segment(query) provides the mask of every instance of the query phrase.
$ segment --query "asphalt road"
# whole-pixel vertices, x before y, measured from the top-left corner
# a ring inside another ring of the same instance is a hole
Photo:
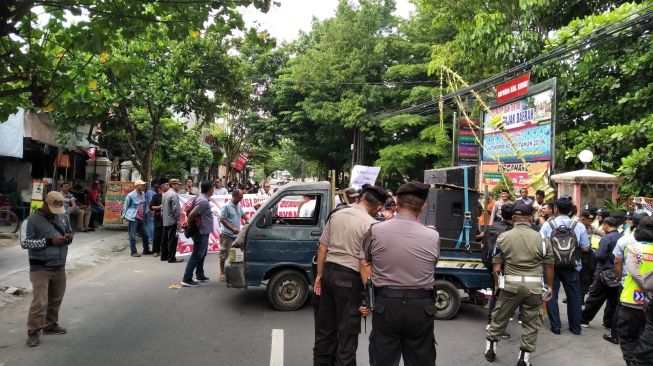
[[[213,279],[198,288],[169,289],[170,285],[180,281],[186,263],[176,264],[161,263],[156,257],[131,258],[126,251],[112,254],[111,260],[98,266],[76,270],[68,277],[68,288],[60,314],[60,324],[68,329],[67,335],[42,335],[40,347],[28,348],[24,345],[26,334],[25,326],[27,309],[31,296],[0,308],[0,366],[19,365],[108,365],[312,365],[313,319],[310,305],[296,312],[277,312],[270,307],[263,288],[243,290],[225,288],[224,284],[216,281],[218,264],[216,255],[207,256],[207,275]],[[537,366],[556,365],[592,366],[624,364],[618,347],[602,340],[603,330],[598,319],[579,337],[566,332],[557,337],[548,331],[547,322],[541,331],[537,351],[530,360]],[[463,305],[459,317],[449,321],[437,321],[435,325],[439,365],[484,365],[485,310],[475,305]],[[507,329],[514,337],[499,344],[496,365],[512,365],[516,363],[519,344],[519,325],[515,320]],[[368,365],[366,334],[360,334],[358,364]]]

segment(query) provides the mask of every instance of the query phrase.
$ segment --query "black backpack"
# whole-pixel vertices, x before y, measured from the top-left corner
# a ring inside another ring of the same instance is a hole
[[[552,219],[548,222],[552,229],[550,236],[554,259],[554,267],[560,269],[571,269],[576,267],[577,261],[580,257],[578,246],[578,240],[574,231],[578,221],[574,219],[569,227],[562,225],[558,226]]]

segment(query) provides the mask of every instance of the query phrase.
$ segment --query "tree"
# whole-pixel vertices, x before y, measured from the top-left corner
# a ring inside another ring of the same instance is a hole
[[[543,76],[559,76],[558,126],[556,164],[559,168],[568,170],[581,167],[576,157],[581,150],[590,149],[595,153],[594,168],[613,172],[624,177],[626,181],[620,189],[624,194],[653,195],[653,161],[650,154],[653,150],[653,84],[650,79],[653,74],[653,50],[650,46],[653,38],[650,32],[632,30],[622,33],[617,39],[601,44],[594,44],[575,55],[574,62],[555,63],[539,70]],[[652,5],[650,0],[639,5],[625,4],[612,11],[572,21],[569,25],[558,30],[546,48],[550,49],[574,43],[580,38],[612,22],[622,19],[633,19],[636,12]]]
[[[369,138],[365,162],[371,163],[377,158],[378,148],[375,144],[375,138],[381,131],[376,123],[366,123],[363,117],[370,112],[380,109],[386,101],[386,91],[382,77],[388,66],[388,54],[386,38],[396,24],[396,20],[392,15],[395,1],[382,1],[362,0],[357,8],[345,1],[340,1],[334,18],[320,22],[314,20],[312,32],[301,35],[299,40],[286,48],[291,56],[286,66],[279,73],[278,79],[270,86],[272,97],[268,109],[284,128],[285,134],[292,141],[298,152],[305,160],[320,162],[323,168],[342,170],[349,165],[351,154],[350,148],[355,130],[363,130]]]
[[[106,59],[89,65],[89,78],[79,85],[71,96],[62,102],[61,107],[54,115],[54,121],[62,131],[74,130],[80,125],[90,125],[89,140],[101,147],[120,151],[131,159],[136,169],[147,179],[151,177],[152,162],[161,133],[163,119],[170,116],[171,111],[186,115],[193,114],[200,121],[210,121],[228,105],[236,103],[246,97],[241,68],[236,57],[229,55],[230,42],[225,36],[210,29],[202,37],[198,34],[179,43],[166,38],[165,27],[151,26],[140,39],[122,41]]]
[[[243,1],[225,0],[203,1],[187,0],[165,1],[143,1],[121,0],[104,1],[82,0],[7,0],[0,5],[0,112],[0,121],[4,121],[19,108],[53,111],[61,100],[73,93],[77,85],[94,71],[86,69],[91,63],[105,59],[114,47],[120,47],[123,42],[138,38],[143,33],[155,26],[160,26],[170,40],[180,40],[199,32],[211,13],[214,20],[213,27],[225,31],[242,27],[243,22],[237,8]],[[266,12],[270,6],[270,0],[255,0],[249,3]]]

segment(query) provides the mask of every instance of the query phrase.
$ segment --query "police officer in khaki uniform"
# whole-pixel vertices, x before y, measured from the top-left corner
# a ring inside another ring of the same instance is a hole
[[[530,354],[535,351],[538,331],[542,324],[542,318],[540,314],[543,299],[548,302],[552,294],[550,290],[554,279],[552,250],[549,240],[540,236],[537,232],[531,229],[530,224],[532,217],[532,206],[521,203],[515,206],[513,213],[514,228],[500,235],[496,244],[493,261],[493,268],[495,275],[495,289],[499,290],[498,300],[492,315],[492,321],[487,332],[487,337],[485,357],[487,361],[494,362],[496,355],[496,346],[507,326],[509,320],[519,305],[523,306],[522,319],[522,334],[518,366],[530,366]],[[543,271],[546,271],[546,285],[543,285]]]
[[[314,365],[331,365],[335,354],[335,366],[356,365],[356,356],[361,318],[359,310],[362,300],[361,292],[362,288],[359,257],[363,238],[372,224],[376,222],[374,218],[378,213],[387,199],[387,193],[380,187],[364,185],[359,203],[339,210],[333,214],[323,230],[317,256],[317,274],[314,287],[315,294],[319,296],[319,308],[317,312],[317,325],[314,349]]]
[[[394,219],[373,225],[364,239],[361,254],[361,277],[365,282],[371,276],[375,292],[373,324],[369,348],[371,364],[375,366],[398,365],[403,355],[404,365],[434,365],[436,358],[434,334],[434,269],[439,256],[439,233],[420,224],[417,219],[425,206],[425,202],[428,196],[429,186],[415,182],[410,182],[401,186],[397,192],[397,213]],[[362,308],[361,312],[366,316],[367,310]]]

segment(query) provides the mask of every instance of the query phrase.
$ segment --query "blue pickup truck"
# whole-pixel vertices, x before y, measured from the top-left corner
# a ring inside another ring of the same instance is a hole
[[[274,308],[283,311],[292,311],[301,308],[306,302],[310,293],[310,286],[313,282],[312,263],[327,216],[333,206],[333,198],[335,194],[329,182],[294,183],[283,186],[269,199],[264,203],[251,219],[249,225],[241,232],[229,254],[226,270],[227,287],[242,288],[267,286],[268,299]],[[483,302],[483,296],[478,294],[478,290],[490,287],[489,277],[481,261],[480,248],[473,245],[468,249],[441,249],[441,257],[435,272],[437,293],[436,306],[438,319],[450,319],[456,315],[463,297],[462,292],[467,294],[467,299],[476,302]],[[301,217],[289,217],[285,214],[288,207],[297,207],[308,203],[311,209],[303,210]]]

